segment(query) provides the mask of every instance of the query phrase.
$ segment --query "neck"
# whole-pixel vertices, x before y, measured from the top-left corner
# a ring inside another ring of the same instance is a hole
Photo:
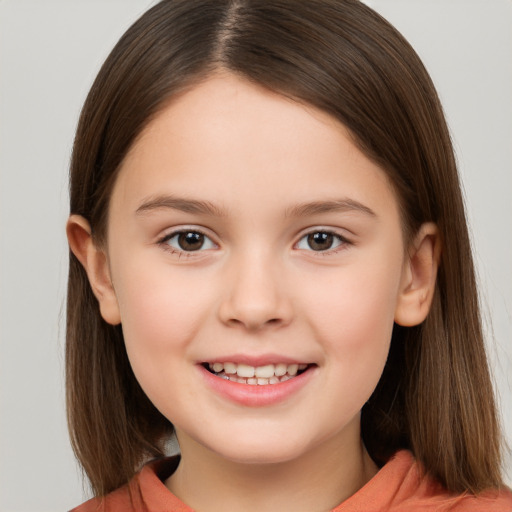
[[[360,489],[378,470],[361,443],[358,427],[356,442],[351,444],[341,441],[337,436],[291,461],[268,464],[249,464],[230,461],[198,444],[183,434],[178,433],[183,456],[178,469],[166,482],[167,487],[178,497],[194,509],[204,512],[236,511],[253,512],[326,512],[334,508]]]

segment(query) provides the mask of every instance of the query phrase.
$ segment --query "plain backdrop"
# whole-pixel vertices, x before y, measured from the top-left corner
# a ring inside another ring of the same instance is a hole
[[[66,510],[87,498],[69,444],[65,421],[63,380],[64,312],[67,264],[67,249],[64,231],[67,212],[67,172],[72,139],[81,105],[100,65],[124,30],[154,1],[143,0],[0,0],[0,367],[0,511],[5,512],[38,512]],[[508,440],[512,440],[512,316],[512,97],[512,2],[508,0],[367,0],[402,31],[422,57],[439,90],[452,131],[465,190],[480,279],[489,349]],[[509,454],[507,483],[511,483]]]

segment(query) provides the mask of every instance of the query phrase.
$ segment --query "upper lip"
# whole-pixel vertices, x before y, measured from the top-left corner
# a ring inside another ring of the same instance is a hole
[[[236,364],[244,364],[250,366],[257,367],[272,364],[285,364],[289,365],[294,364],[312,364],[311,361],[275,354],[266,354],[257,356],[240,354],[230,354],[232,355],[221,356],[217,356],[213,358],[199,361],[200,364],[209,363],[213,364],[216,363],[226,363],[228,362]]]

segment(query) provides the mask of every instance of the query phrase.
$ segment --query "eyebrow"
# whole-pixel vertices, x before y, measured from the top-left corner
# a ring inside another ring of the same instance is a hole
[[[165,209],[172,209],[181,211],[187,213],[200,214],[221,217],[227,216],[227,211],[211,202],[207,201],[175,197],[175,196],[164,195],[162,196],[154,196],[144,201],[136,210],[136,215],[143,215],[154,210]],[[289,208],[285,212],[285,217],[303,217],[311,215],[334,212],[358,211],[373,217],[377,216],[373,210],[359,202],[351,199],[338,199],[340,200],[321,201],[317,201],[299,204]]]
[[[287,209],[285,215],[287,217],[299,217],[332,212],[340,212],[357,211],[373,217],[377,217],[376,213],[373,210],[359,202],[348,198],[343,199],[327,201],[317,201],[299,204]]]
[[[222,217],[227,215],[227,211],[208,201],[189,199],[165,195],[152,197],[146,200],[137,208],[136,213],[138,216],[155,210],[164,209],[173,209],[188,213],[209,215]]]

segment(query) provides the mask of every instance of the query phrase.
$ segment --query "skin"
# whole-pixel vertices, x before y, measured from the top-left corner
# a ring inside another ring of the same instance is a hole
[[[387,357],[393,324],[416,325],[425,319],[432,298],[440,249],[435,225],[424,224],[410,245],[405,246],[396,196],[384,172],[355,147],[347,130],[330,116],[228,74],[216,74],[175,99],[147,127],[126,157],[111,196],[106,247],[98,247],[92,240],[87,220],[73,215],[68,222],[69,245],[86,268],[105,320],[112,324],[122,323],[127,352],[137,379],[156,407],[175,425],[182,453],[181,464],[165,485],[185,502],[197,510],[328,511],[362,487],[377,471],[360,440],[360,410],[377,385]],[[211,390],[200,374],[199,363],[236,357],[288,358],[313,365],[307,383],[280,403],[261,407],[247,406],[228,399]],[[174,233],[179,229],[206,234],[201,250],[186,252]],[[332,232],[331,247],[311,247],[309,233]],[[208,203],[213,211],[192,211],[190,200]]]

